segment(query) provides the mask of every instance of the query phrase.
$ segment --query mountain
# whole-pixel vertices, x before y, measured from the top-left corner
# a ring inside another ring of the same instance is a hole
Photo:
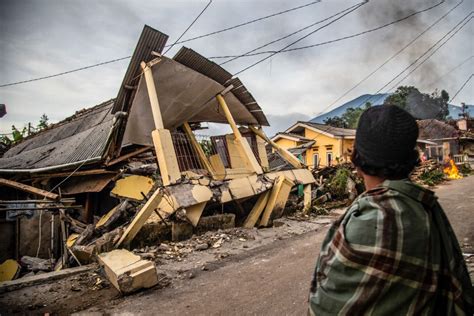
[[[364,106],[366,102],[370,102],[374,105],[381,105],[390,94],[386,93],[381,94],[365,94],[358,97],[326,113],[320,115],[310,120],[311,122],[316,123],[324,123],[325,119],[337,116],[341,116],[347,109],[352,108],[358,108]]]
[[[371,102],[373,106],[382,105],[385,100],[390,94],[386,93],[380,94],[365,94],[345,103],[338,107],[326,113],[320,115],[310,120],[310,122],[317,123],[324,123],[325,119],[337,116],[341,116],[347,109],[352,108],[358,108],[364,106],[367,102]],[[461,108],[462,107],[450,104],[448,106],[449,112],[449,116],[454,119],[458,119],[461,112]],[[474,105],[468,105],[468,112],[472,118],[474,115]]]

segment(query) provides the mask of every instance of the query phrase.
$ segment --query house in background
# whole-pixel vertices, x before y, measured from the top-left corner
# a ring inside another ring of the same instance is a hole
[[[310,122],[298,121],[284,132],[279,133],[272,137],[272,140],[280,146],[290,150],[300,147],[305,147],[305,151],[301,154],[303,162],[310,168],[324,167],[336,164],[339,162],[345,162],[349,161],[350,155],[354,144],[355,136],[355,130],[334,127],[327,125]],[[304,145],[313,142],[310,146]]]
[[[459,143],[460,131],[453,126],[444,122],[435,119],[417,120],[419,131],[419,139],[431,142],[425,146],[423,151],[426,158],[429,159],[435,159],[441,162],[445,162],[452,158],[457,162],[461,162],[460,148]]]

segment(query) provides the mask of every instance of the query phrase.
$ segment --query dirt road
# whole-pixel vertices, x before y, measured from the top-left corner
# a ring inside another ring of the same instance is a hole
[[[305,315],[307,307],[306,299],[312,272],[319,248],[329,226],[291,239],[278,241],[270,245],[247,254],[239,260],[235,260],[214,271],[203,271],[194,278],[182,280],[171,287],[157,291],[150,291],[139,296],[114,302],[113,306],[96,307],[87,311],[154,314],[165,315],[291,315]],[[466,241],[470,243],[474,237],[474,191],[474,175],[461,180],[453,181],[439,187],[436,191],[461,243]]]
[[[474,176],[471,176],[444,184],[435,190],[439,198],[439,201],[446,213],[453,227],[459,242],[465,250],[465,252],[474,253]]]

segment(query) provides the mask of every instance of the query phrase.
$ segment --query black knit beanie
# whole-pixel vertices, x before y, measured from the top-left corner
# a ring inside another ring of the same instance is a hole
[[[356,132],[355,147],[358,155],[368,164],[375,167],[383,167],[392,164],[398,164],[406,162],[412,158],[418,136],[418,126],[414,118],[406,111],[397,106],[389,105],[373,106],[368,109],[361,115]]]

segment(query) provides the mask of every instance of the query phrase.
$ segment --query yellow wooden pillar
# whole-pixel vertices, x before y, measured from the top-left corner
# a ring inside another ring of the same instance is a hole
[[[293,166],[296,168],[305,168],[305,165],[296,157],[290,152],[286,149],[281,147],[266,136],[264,132],[260,130],[253,126],[249,126],[250,129],[258,136],[263,139],[269,144],[286,160]]]
[[[201,162],[206,169],[213,178],[214,176],[214,171],[211,165],[202,148],[198,142],[197,141],[194,134],[191,129],[190,125],[186,121],[183,125],[183,127],[186,133],[190,140],[193,147],[196,151],[198,155]]]
[[[224,98],[222,94],[217,94],[216,98],[220,106],[223,111],[226,118],[232,129],[235,138],[235,142],[239,145],[239,149],[243,158],[246,160],[246,164],[248,169],[258,174],[262,174],[263,172],[262,167],[261,167],[251,149],[249,144],[245,138],[243,138],[239,130]]]
[[[152,137],[158,162],[158,164],[163,183],[166,186],[177,182],[181,176],[171,136],[170,131],[164,128],[162,117],[155,85],[151,69],[153,65],[159,62],[159,59],[155,59],[148,63],[142,62],[141,65],[144,75],[151,107],[156,130],[152,131]]]

